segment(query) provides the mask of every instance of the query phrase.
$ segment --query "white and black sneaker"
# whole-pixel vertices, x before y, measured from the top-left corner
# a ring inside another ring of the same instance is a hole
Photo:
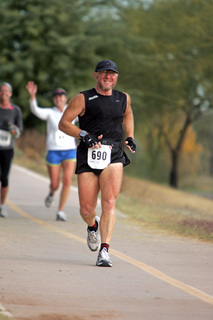
[[[91,251],[97,251],[100,245],[101,239],[100,241],[99,229],[99,225],[100,219],[97,215],[95,218],[96,224],[97,222],[98,227],[96,231],[90,231],[88,227],[87,230],[88,233],[87,240],[88,247],[89,247]]]
[[[54,197],[50,192],[47,197],[45,199],[45,206],[49,208],[52,204],[53,203]]]
[[[105,267],[112,267],[112,262],[111,262],[109,253],[105,247],[99,252],[96,264],[96,266]]]
[[[6,205],[1,205],[0,208],[0,217],[5,218],[7,217],[7,210],[5,206]]]
[[[67,221],[66,214],[62,211],[58,211],[56,218],[57,221]]]

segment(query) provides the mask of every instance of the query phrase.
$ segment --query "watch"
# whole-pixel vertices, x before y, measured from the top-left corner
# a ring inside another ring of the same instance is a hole
[[[81,137],[79,138],[83,138],[87,135],[87,131],[83,130],[82,130],[79,135]]]

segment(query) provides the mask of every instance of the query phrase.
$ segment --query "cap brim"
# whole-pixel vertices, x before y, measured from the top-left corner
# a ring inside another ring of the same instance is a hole
[[[118,74],[119,73],[118,70],[116,70],[112,68],[102,68],[95,71],[98,72],[106,70],[112,71]]]

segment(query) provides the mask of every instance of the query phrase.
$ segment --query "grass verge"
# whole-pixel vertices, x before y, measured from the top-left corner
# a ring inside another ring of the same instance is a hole
[[[0,320],[6,320],[13,319],[10,317],[6,317],[8,316],[2,315],[0,313]],[[14,318],[14,320],[15,320],[15,319]]]
[[[212,200],[196,195],[149,182],[124,176],[121,192],[117,201],[117,206],[120,211],[128,215],[129,218],[144,227],[153,230],[163,230],[170,233],[202,240],[204,241],[213,242],[213,200]]]

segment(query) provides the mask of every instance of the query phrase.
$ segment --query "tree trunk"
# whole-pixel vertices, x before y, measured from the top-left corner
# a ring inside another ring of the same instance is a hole
[[[170,176],[170,186],[174,188],[178,188],[178,166],[179,156],[179,152],[175,150],[173,150],[172,153],[172,160]]]
[[[212,141],[211,146],[211,150],[210,159],[210,163],[209,166],[210,164],[209,170],[210,176],[213,176],[213,135],[211,138],[211,143]]]

